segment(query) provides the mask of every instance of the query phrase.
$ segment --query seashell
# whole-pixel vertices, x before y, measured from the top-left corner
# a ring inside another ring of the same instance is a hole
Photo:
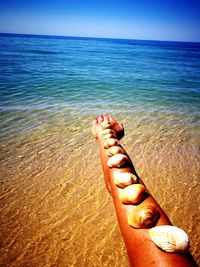
[[[107,152],[106,152],[108,156],[112,156],[116,154],[124,154],[125,153],[124,149],[120,146],[113,146],[109,148]]]
[[[111,123],[107,121],[103,121],[101,124],[103,130],[104,129],[112,128],[112,124]]]
[[[146,195],[146,191],[145,187],[141,184],[133,184],[131,185],[130,185],[121,190],[119,194],[119,197],[122,202],[122,203],[127,204],[136,204],[140,202],[144,199]]]
[[[102,131],[102,135],[113,134],[115,134],[115,131],[109,128],[107,129],[106,129]]]
[[[157,221],[159,216],[159,214],[157,210],[155,205],[151,204],[147,204],[143,205],[140,205],[136,207],[129,213],[128,218],[128,224],[135,228],[149,228],[153,226]]]
[[[108,138],[110,139],[106,139],[103,143],[103,147],[106,149],[110,147],[115,146],[119,144],[118,140],[114,138]]]
[[[177,227],[169,225],[164,225],[162,226],[157,226],[149,230],[149,235],[152,240],[158,247],[167,252],[177,252],[186,253],[189,246],[189,239],[187,234],[181,229]]]
[[[128,172],[120,173],[122,172],[116,172],[114,175],[114,181],[115,185],[119,186],[119,187],[123,188],[134,183],[138,182],[138,178],[133,174]]]
[[[123,154],[116,154],[114,155],[108,159],[107,163],[108,167],[112,168],[113,167],[119,167],[117,168],[121,167],[126,164],[129,160],[127,156]]]
[[[109,133],[105,135],[104,136],[104,140],[111,138],[115,138],[117,136],[115,134]]]

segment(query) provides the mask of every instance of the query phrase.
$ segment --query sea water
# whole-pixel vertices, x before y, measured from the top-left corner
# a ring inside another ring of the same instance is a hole
[[[0,266],[7,266],[129,266],[125,247],[118,226],[112,201],[105,188],[99,155],[99,148],[91,133],[91,121],[100,114],[111,114],[119,121],[125,123],[125,136],[122,142],[134,163],[136,169],[148,188],[168,215],[173,224],[185,230],[190,235],[192,254],[200,264],[199,243],[199,218],[200,137],[200,43],[193,43],[84,38],[1,34],[0,39],[0,154],[1,161],[0,184]]]

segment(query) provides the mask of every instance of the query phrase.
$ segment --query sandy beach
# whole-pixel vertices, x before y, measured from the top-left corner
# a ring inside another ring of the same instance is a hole
[[[97,143],[91,132],[91,124],[93,119],[103,112],[111,114],[119,121],[125,123],[125,136],[122,142],[130,156],[140,177],[174,224],[187,232],[190,238],[191,253],[200,265],[199,238],[200,226],[199,207],[199,176],[200,172],[199,139],[200,130],[199,117],[199,85],[198,66],[195,49],[188,46],[184,49],[182,44],[157,43],[108,40],[51,39],[15,37],[1,37],[2,41],[0,75],[1,73],[1,102],[0,111],[1,121],[0,144],[1,148],[0,185],[0,266],[34,266],[60,266],[129,267],[125,247],[118,226],[112,201],[105,188]],[[164,65],[163,73],[158,70]]]

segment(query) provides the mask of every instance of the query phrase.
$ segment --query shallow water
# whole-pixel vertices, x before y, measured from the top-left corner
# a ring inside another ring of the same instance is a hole
[[[199,179],[200,123],[199,119],[200,95],[199,67],[200,49],[198,44],[151,42],[65,38],[52,38],[1,36],[0,90],[1,94],[1,127],[0,138],[1,152],[0,223],[1,227],[0,238],[0,266],[129,266],[124,244],[119,231],[112,202],[105,189],[97,144],[91,133],[91,122],[94,117],[104,112],[110,113],[120,121],[125,121],[126,135],[122,142],[132,159],[137,171],[153,195],[166,212],[173,224],[184,229],[189,234],[191,241],[191,253],[200,264],[199,243]]]

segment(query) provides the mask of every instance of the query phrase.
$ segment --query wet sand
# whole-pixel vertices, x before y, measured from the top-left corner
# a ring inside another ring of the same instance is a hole
[[[0,222],[1,231],[0,236],[0,266],[97,266],[124,267],[129,266],[125,248],[116,220],[114,209],[111,199],[104,186],[98,146],[91,133],[91,122],[94,115],[72,117],[71,121],[63,122],[63,118],[58,118],[51,124],[42,125],[36,129],[31,129],[19,134],[9,136],[1,144],[1,159]],[[125,120],[126,128],[126,135],[122,142],[132,159],[137,171],[152,194],[167,213],[172,223],[183,229],[189,234],[191,241],[191,253],[200,264],[199,243],[199,177],[200,172],[199,161],[199,129],[187,127],[186,118],[182,124],[179,117],[149,114],[124,114],[116,119]]]

